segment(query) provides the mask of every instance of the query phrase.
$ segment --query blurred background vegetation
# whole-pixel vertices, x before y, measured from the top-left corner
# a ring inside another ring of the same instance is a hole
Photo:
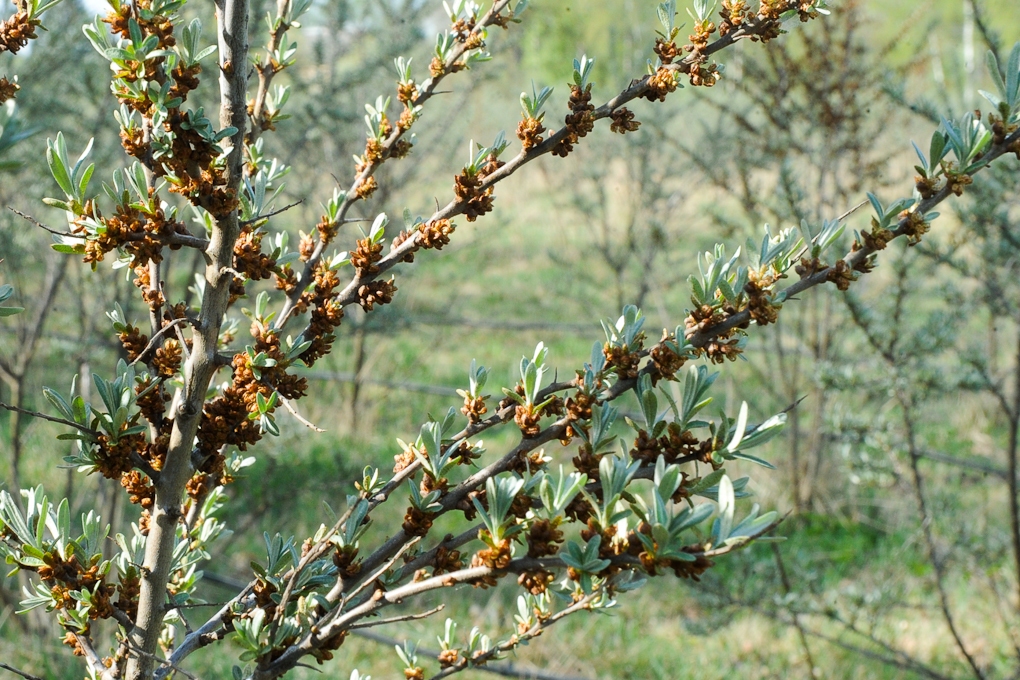
[[[891,245],[876,271],[844,294],[826,287],[787,304],[776,326],[751,329],[747,361],[721,368],[727,399],[747,399],[758,418],[795,404],[786,433],[765,454],[778,470],[757,475],[756,502],[791,514],[781,528],[786,543],[753,546],[711,569],[699,583],[663,581],[627,597],[613,615],[574,619],[520,652],[516,661],[566,676],[592,678],[776,678],[1016,677],[1020,668],[1020,565],[1009,525],[1020,412],[1020,163],[1008,159],[979,177],[963,199],[951,203],[922,246]],[[282,437],[262,443],[248,475],[232,486],[226,558],[209,564],[208,601],[225,600],[220,583],[245,578],[248,562],[261,553],[263,531],[306,536],[326,517],[321,501],[340,505],[362,465],[390,465],[398,436],[412,439],[425,416],[457,405],[471,359],[493,368],[489,386],[511,385],[518,359],[542,339],[564,375],[579,367],[600,335],[598,318],[616,318],[623,304],[640,304],[652,329],[676,326],[689,303],[682,294],[698,254],[720,239],[735,245],[763,229],[837,216],[873,191],[886,201],[907,194],[913,182],[911,139],[926,140],[941,114],[959,115],[977,105],[977,87],[989,88],[981,65],[988,46],[1005,54],[1020,34],[1016,0],[837,1],[832,15],[767,45],[744,44],[727,56],[725,78],[712,90],[676,92],[664,105],[637,104],[640,131],[620,138],[599,127],[569,159],[544,158],[498,187],[494,213],[472,224],[460,223],[451,245],[402,269],[395,302],[370,315],[348,314],[333,354],[317,363],[302,414],[327,431],[319,435],[281,414]],[[410,158],[385,165],[378,191],[360,215],[422,213],[447,200],[472,138],[484,143],[518,122],[518,94],[535,84],[556,86],[549,112],[564,111],[571,60],[583,53],[597,57],[595,98],[601,100],[644,72],[656,25],[652,0],[533,0],[523,24],[490,37],[494,60],[457,79],[426,111]],[[393,56],[408,55],[422,74],[443,15],[438,0],[320,1],[298,34],[300,65],[281,75],[292,89],[291,118],[266,137],[267,151],[293,167],[280,203],[303,202],[273,221],[293,234],[311,230],[338,177],[345,186],[364,143],[363,104],[393,90]],[[103,266],[95,273],[47,249],[48,235],[6,208],[0,214],[0,281],[14,284],[25,312],[0,324],[0,401],[46,411],[42,385],[66,390],[74,373],[87,390],[90,372],[109,374],[121,351],[104,313],[119,301],[130,318],[143,314],[124,274]],[[106,67],[78,30],[98,7],[67,0],[48,14],[48,31],[25,54],[0,64],[22,78],[17,108],[0,113],[0,202],[55,226],[63,218],[38,201],[53,190],[44,162],[44,141],[61,129],[73,150],[95,137],[95,160],[106,173],[123,164]],[[62,489],[78,509],[99,506],[121,531],[135,518],[113,483],[58,468],[69,447],[55,426],[2,413],[0,422],[0,481]],[[17,578],[0,583],[0,658],[46,678],[82,675],[41,620],[12,615],[19,598]],[[481,628],[505,626],[512,616],[513,592],[500,589],[464,591],[451,608]],[[333,663],[340,678],[357,665],[377,678],[398,677],[396,657],[388,646],[354,637]],[[235,657],[220,648],[195,660],[198,677],[227,677]],[[407,622],[399,633],[432,647],[442,621]],[[188,287],[184,266],[165,274],[179,291]],[[253,47],[265,41],[262,22],[252,22]],[[864,209],[850,218],[852,228],[868,225]]]

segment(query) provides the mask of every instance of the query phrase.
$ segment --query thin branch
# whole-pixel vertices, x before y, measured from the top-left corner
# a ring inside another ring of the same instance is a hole
[[[108,670],[101,658],[94,648],[91,638],[87,635],[74,633],[74,636],[79,646],[84,653],[85,658],[92,671],[101,677],[106,677]]]
[[[516,664],[509,662],[504,663],[489,663],[479,666],[474,666],[472,670],[494,674],[504,677],[517,678],[524,680],[589,680],[580,676],[563,676],[532,668],[521,668]],[[365,630],[355,630],[352,634],[384,645],[390,648],[401,645],[402,640]],[[439,651],[426,648],[418,647],[417,652],[420,656],[436,658],[440,655]]]
[[[830,636],[805,626],[804,630],[808,636],[817,638],[842,648],[891,666],[916,673],[932,680],[952,680],[950,677],[943,675],[899,650],[838,618],[833,619],[852,634],[857,635],[888,652],[887,656],[865,648]],[[790,625],[790,622],[773,609],[762,606],[759,602],[752,602],[735,598],[730,593],[709,587],[702,583],[700,587],[726,602],[760,614],[785,625]]]
[[[166,236],[166,244],[171,245],[178,245],[203,250],[208,247],[209,243],[206,239],[187,233],[172,232]],[[66,231],[61,231],[51,228],[29,215],[11,206],[7,206],[9,210],[41,229],[53,235],[80,240],[84,238],[82,234]],[[139,241],[150,236],[142,232],[138,232],[125,235],[125,241]]]
[[[193,632],[187,635],[184,640],[174,651],[171,655],[167,666],[156,670],[154,676],[156,680],[163,680],[174,666],[180,663],[193,652],[226,636],[226,632],[222,630],[221,626],[234,604],[245,601],[251,592],[252,586],[249,584],[242,587],[239,594],[225,604],[204,624]],[[212,582],[217,582],[214,574],[206,574],[206,578]],[[235,583],[229,587],[235,587]]]
[[[0,401],[0,408],[10,411],[30,416],[71,427],[91,436],[97,437],[102,433],[75,422],[47,415],[39,412],[21,408],[10,405]]]
[[[388,390],[395,390],[448,397],[458,397],[457,389],[453,388],[438,386],[407,381],[397,381],[360,376],[349,372],[303,371],[302,376],[310,380],[330,381],[348,384],[352,383],[384,387]]]
[[[303,417],[294,407],[289,400],[280,396],[279,400],[295,419],[302,424],[316,432],[322,433],[327,431],[318,427]]]
[[[515,635],[503,643],[496,645],[486,652],[477,653],[470,659],[458,656],[458,661],[454,664],[433,675],[430,680],[438,680],[455,674],[471,668],[485,668],[486,662],[502,653],[510,651],[518,647],[521,643],[534,638],[541,634],[545,630],[573,613],[590,609],[592,602],[601,594],[600,590],[595,590],[565,609],[560,611],[544,620],[539,620],[529,630]]]
[[[258,216],[247,220],[241,221],[240,223],[241,227],[250,225],[283,213],[303,203],[303,199],[291,203],[279,209]]]
[[[699,348],[717,336],[751,321],[750,312],[746,309],[728,317],[725,321],[688,336],[687,340]],[[827,282],[829,276],[833,271],[833,267],[825,267],[793,284],[784,290],[789,298],[806,290]],[[1004,154],[1011,153],[1010,148],[1020,140],[1020,129],[1006,137],[1001,143],[991,146],[983,158],[985,165],[973,171],[972,176]],[[850,271],[856,271],[876,250],[866,245],[861,245],[855,250],[851,250],[842,260]],[[953,194],[949,186],[945,186],[930,198],[920,201],[913,211],[922,215],[926,214]],[[911,228],[910,217],[906,216],[898,222],[896,228],[891,230],[894,239],[903,236]]]
[[[1000,67],[1004,67],[1006,63],[1002,60],[1001,49],[1001,42],[1000,37],[989,25],[980,0],[969,0],[971,6],[973,19],[978,30],[987,46],[994,56]]]
[[[0,661],[0,668],[11,672],[24,678],[27,680],[44,680],[39,677],[18,669]]]
[[[178,318],[166,324],[154,334],[145,347],[128,366],[133,366],[140,361],[143,361],[156,345],[162,336],[179,324],[191,322],[188,318]],[[183,351],[187,351],[186,345],[182,344]]]
[[[815,662],[806,636],[805,629],[801,622],[799,615],[795,611],[792,615],[793,624],[796,629],[809,666],[808,673],[809,677],[815,677],[817,667]],[[780,549],[777,544],[772,544],[773,553],[776,563],[785,595],[789,596],[792,591],[791,583],[783,562]]]
[[[427,618],[445,609],[445,605],[442,604],[434,608],[424,612],[404,615],[383,619],[371,620],[361,623],[356,623],[349,627],[348,630],[355,630],[402,622]]]
[[[944,561],[938,554],[932,527],[932,518],[927,506],[924,489],[924,483],[918,463],[920,457],[917,452],[915,429],[911,412],[911,404],[905,395],[898,389],[897,398],[902,408],[902,416],[907,437],[907,443],[914,483],[914,489],[921,521],[921,526],[927,548],[929,560],[933,568],[936,588],[944,620],[959,650],[966,660],[977,680],[985,680],[985,675],[964,642],[956,624],[950,605],[944,582],[945,574]]]
[[[39,221],[33,217],[11,206],[7,206],[8,209],[17,215],[21,217],[35,226],[53,235],[70,237],[75,238],[79,238],[79,236],[70,232],[62,232],[49,227]]]
[[[180,673],[190,680],[199,680],[199,678],[193,674],[174,664],[169,661],[158,656],[137,648],[129,644],[128,647],[130,651],[153,661],[161,667],[173,672]]]
[[[371,577],[366,579],[349,593],[347,595],[348,599],[352,599],[383,575],[399,558],[420,541],[420,537],[414,537],[399,549],[394,556],[385,562]]]
[[[361,199],[357,194],[358,187],[371,178],[388,157],[390,152],[410,128],[396,125],[381,145],[381,152],[376,160],[370,161],[356,176],[346,194],[347,198],[344,202],[337,217],[339,221],[346,221],[346,216],[351,207]],[[439,84],[450,74],[456,72],[455,66],[469,50],[466,41],[457,43],[452,49],[440,73],[422,84],[416,97],[407,106],[412,110],[419,110],[430,99],[438,93]],[[496,18],[510,5],[510,0],[494,0],[491,7],[475,24],[474,30],[479,35],[495,22]],[[309,281],[329,243],[320,239],[305,266],[299,280],[304,283]],[[300,291],[295,291],[287,300],[277,319],[277,328],[282,329],[291,317],[300,296]]]

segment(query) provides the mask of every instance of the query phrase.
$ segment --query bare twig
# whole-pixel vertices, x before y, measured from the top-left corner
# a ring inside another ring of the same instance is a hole
[[[62,232],[49,227],[39,221],[35,218],[11,206],[6,206],[10,211],[21,217],[35,226],[53,235],[71,237],[76,237],[76,235],[70,232]]]
[[[601,590],[595,590],[568,607],[543,620],[538,621],[528,630],[514,635],[510,640],[494,646],[486,652],[477,653],[470,659],[459,656],[458,661],[432,676],[430,680],[438,680],[455,674],[471,668],[484,668],[488,660],[495,658],[500,654],[516,648],[523,642],[538,636],[546,629],[574,613],[590,609],[591,603],[601,595]]]
[[[558,675],[537,669],[520,667],[516,664],[509,662],[495,663],[491,662],[481,666],[474,666],[472,670],[523,680],[589,680],[583,677]],[[352,634],[390,647],[399,646],[402,641],[392,637],[365,630],[354,630]],[[427,648],[418,647],[417,652],[419,656],[437,658],[441,652]]]
[[[933,680],[953,680],[934,669],[910,657],[902,651],[842,620],[835,618],[834,620],[852,634],[862,637],[870,643],[882,648],[888,654],[883,654],[829,635],[805,626],[804,630],[807,635],[830,643],[841,648],[894,667],[913,672]],[[758,613],[785,625],[790,625],[790,621],[778,611],[762,605],[760,601],[748,601],[735,598],[729,593],[701,583],[699,587],[726,602]],[[788,615],[792,612],[784,612]]]
[[[6,670],[24,678],[27,680],[43,680],[40,677],[33,675],[2,662],[0,662],[0,669]]]
[[[136,654],[144,657],[156,663],[161,667],[173,672],[181,674],[190,680],[199,680],[195,675],[172,663],[158,656],[132,646],[128,645],[129,650]]]
[[[198,649],[225,637],[225,632],[221,627],[223,620],[230,612],[233,605],[240,602],[244,602],[251,592],[251,585],[242,586],[232,583],[228,586],[241,592],[225,604],[204,624],[193,632],[187,635],[184,640],[174,651],[170,657],[168,666],[156,670],[154,676],[158,680],[163,680],[175,664],[181,663],[185,658]],[[213,574],[207,574],[206,578],[212,582],[217,583],[222,582],[223,576],[218,581]]]
[[[815,677],[817,667],[812,654],[806,635],[804,627],[797,612],[791,613],[793,625],[796,629],[809,666],[808,677]],[[773,544],[772,549],[780,577],[784,592],[788,596],[792,591],[792,587],[782,559],[781,552],[777,544]]]
[[[402,622],[427,618],[445,609],[445,605],[442,604],[434,608],[420,613],[415,613],[388,618],[375,620],[370,620],[352,625],[348,630],[355,630]]]
[[[295,419],[302,424],[316,432],[322,433],[327,431],[318,427],[303,417],[290,402],[291,401],[281,396],[279,400]]]
[[[944,582],[945,574],[945,567],[943,559],[938,553],[932,528],[932,518],[928,509],[924,488],[924,481],[918,464],[920,457],[917,451],[915,430],[912,413],[912,405],[906,395],[897,389],[897,398],[901,406],[914,484],[914,489],[921,521],[921,527],[927,548],[929,560],[934,571],[936,588],[943,617],[958,649],[965,658],[977,680],[984,680],[985,675],[963,640],[953,616]]]
[[[384,387],[389,390],[395,390],[448,397],[458,397],[456,388],[451,388],[407,381],[398,381],[367,377],[345,372],[308,371],[301,375],[311,380],[331,381],[342,383],[354,383]]]
[[[154,334],[145,347],[129,365],[132,366],[141,361],[144,363],[147,356],[156,346],[161,337],[180,324],[188,323],[190,319],[184,318],[178,318],[168,323],[161,328]],[[182,348],[187,352],[186,345],[182,342]]]
[[[56,423],[74,428],[81,432],[94,437],[98,437],[101,433],[78,423],[55,417],[39,412],[21,408],[10,405],[0,401],[0,408],[13,412],[22,414]]]
[[[283,213],[303,203],[303,199],[291,203],[279,209],[263,214],[251,219],[242,221],[239,223],[243,226],[247,226]]]
[[[203,250],[209,245],[207,240],[188,233],[180,233],[174,232],[166,235],[166,243],[170,245],[178,245]],[[68,231],[61,231],[51,228],[29,215],[11,206],[7,206],[9,210],[41,229],[53,235],[80,240],[84,237],[80,234]],[[131,241],[142,240],[147,235],[140,232],[125,236],[126,240]]]
[[[975,24],[983,39],[989,49],[995,57],[1000,66],[1004,66],[1001,53],[1001,42],[1000,37],[988,23],[987,18],[984,13],[983,4],[978,0],[969,0],[971,7]]]
[[[399,550],[368,578],[364,580],[356,587],[347,594],[348,599],[352,599],[372,584],[388,570],[399,558],[420,541],[420,537],[415,537],[406,542]]]

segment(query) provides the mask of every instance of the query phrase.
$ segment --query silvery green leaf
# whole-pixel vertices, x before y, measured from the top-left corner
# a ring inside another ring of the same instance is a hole
[[[729,536],[733,523],[735,508],[735,503],[734,488],[728,476],[724,475],[720,480],[719,485],[718,499],[719,515],[713,528],[713,536],[716,544],[720,544]]]
[[[769,441],[780,433],[787,420],[787,413],[779,413],[767,419],[751,432],[745,435],[742,448],[747,449],[759,446]]]
[[[728,452],[733,453],[739,450],[741,442],[744,437],[747,423],[748,413],[748,406],[745,400],[741,406],[735,426],[733,436],[727,447]]]

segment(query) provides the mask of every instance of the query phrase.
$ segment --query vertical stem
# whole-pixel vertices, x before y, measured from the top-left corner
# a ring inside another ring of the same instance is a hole
[[[1011,522],[1012,544],[1016,571],[1017,607],[1020,612],[1020,505],[1018,505],[1018,429],[1020,429],[1020,335],[1018,335],[1018,341],[1016,362],[1013,369],[1015,383],[1014,388],[1012,412],[1009,416],[1009,436],[1007,452],[1010,518]]]
[[[975,79],[975,65],[974,28],[975,28],[973,0],[963,0],[962,44],[964,68],[966,79],[963,94],[965,107],[970,108],[973,102],[972,85]]]
[[[795,612],[792,615],[794,625],[798,632],[799,639],[804,650],[806,660],[809,665],[809,677],[816,677],[817,667],[813,658],[804,628],[800,620],[799,614]],[[784,565],[778,545],[773,543],[772,548],[783,587],[784,594],[789,595],[792,590],[790,581]]]
[[[349,410],[349,415],[350,421],[349,426],[352,434],[356,433],[358,420],[358,404],[361,388],[361,375],[365,361],[365,353],[364,349],[365,339],[365,330],[364,325],[359,325],[355,331],[354,342],[354,366],[352,388]]]
[[[11,476],[12,492],[17,493],[20,488],[20,471],[21,447],[22,417],[20,413],[13,410],[10,414],[11,464]],[[9,385],[11,393],[11,403],[18,408],[24,408],[23,399],[23,375],[17,375]]]
[[[130,635],[131,646],[137,651],[128,659],[127,680],[147,680],[151,677],[165,610],[166,589],[169,578],[177,527],[182,517],[181,502],[186,484],[192,474],[191,453],[203,410],[206,392],[217,367],[216,358],[218,337],[229,300],[229,290],[233,277],[233,248],[240,231],[237,210],[214,216],[212,235],[206,253],[205,285],[200,313],[193,336],[193,348],[183,371],[184,382],[181,400],[172,416],[174,420],[165,463],[155,484],[155,497],[145,549],[136,624]],[[218,39],[221,128],[234,127],[237,132],[223,143],[231,145],[224,172],[227,190],[238,194],[243,171],[243,142],[246,123],[246,79],[248,64],[248,0],[215,0]]]
[[[944,582],[945,578],[944,562],[938,553],[932,528],[932,519],[926,502],[923,479],[919,467],[920,454],[916,445],[916,437],[910,402],[906,395],[899,393],[897,398],[903,411],[903,419],[906,433],[916,500],[921,518],[921,526],[928,553],[928,557],[935,575],[935,584],[939,597],[942,614],[958,649],[965,658],[971,669],[975,678],[984,680],[985,676],[966,646],[957,628],[950,606]]]
[[[810,509],[815,500],[815,491],[820,478],[825,449],[824,422],[827,399],[826,390],[813,386],[813,406],[811,435],[809,441],[811,459],[808,464],[807,485],[804,506]],[[832,317],[831,297],[827,296],[823,299],[815,295],[817,303],[814,312],[816,314],[814,352],[814,366],[818,366],[828,359],[830,342],[829,321]],[[818,309],[819,304],[823,309]]]
[[[46,279],[40,296],[34,299],[35,307],[32,319],[19,334],[20,346],[12,361],[0,361],[0,374],[11,389],[11,400],[16,407],[23,408],[25,378],[37,350],[43,327],[65,276],[68,257],[52,256],[47,262]],[[12,487],[15,491],[20,488],[20,463],[22,448],[21,436],[24,422],[20,413],[12,412],[10,421],[11,441]]]
[[[790,444],[792,478],[791,482],[794,507],[794,511],[799,515],[802,509],[800,489],[801,485],[800,470],[800,436],[799,409],[794,409],[790,412],[787,427],[788,437]],[[786,355],[782,339],[781,322],[777,322],[775,329],[776,354],[780,368],[779,374],[784,378],[787,402],[792,402],[796,400],[799,371],[799,365],[795,357],[792,361],[793,365],[790,371],[786,370]]]

